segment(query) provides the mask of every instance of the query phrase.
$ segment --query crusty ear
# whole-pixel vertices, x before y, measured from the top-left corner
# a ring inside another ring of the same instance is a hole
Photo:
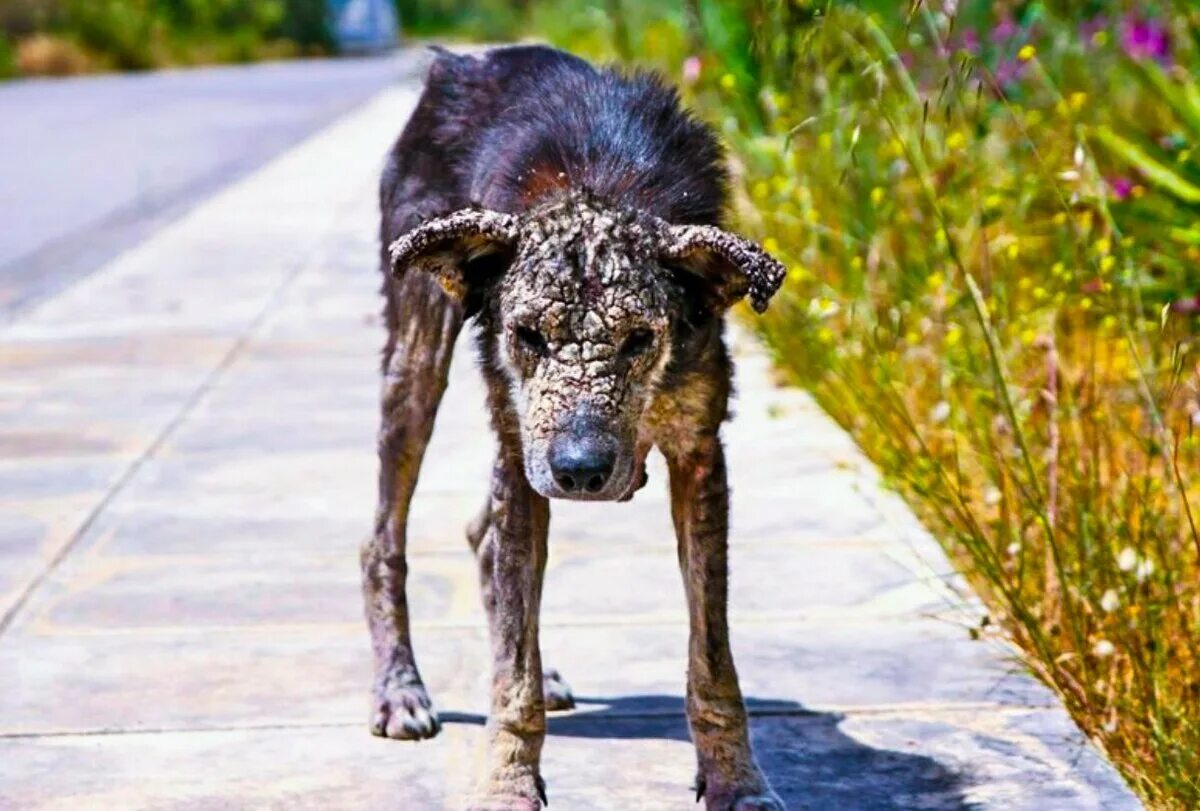
[[[517,219],[509,214],[470,207],[426,222],[407,232],[390,246],[392,276],[398,277],[410,268],[416,268],[433,274],[449,294],[461,300],[466,297],[468,284],[464,273],[467,263],[479,258],[509,250],[515,242],[518,234]]]
[[[786,275],[785,267],[755,243],[711,225],[666,225],[662,237],[661,256],[665,261],[702,277],[712,286],[717,301],[724,307],[730,306],[743,297],[748,295],[753,308],[760,313],[765,311],[771,298],[779,288]]]

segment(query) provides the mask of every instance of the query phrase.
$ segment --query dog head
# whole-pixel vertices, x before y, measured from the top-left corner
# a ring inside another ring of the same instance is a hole
[[[463,301],[469,313],[487,310],[495,336],[494,361],[506,377],[517,418],[526,475],[533,488],[546,497],[611,501],[629,496],[640,485],[641,463],[635,450],[639,424],[664,379],[681,322],[714,317],[745,296],[760,313],[783,280],[784,268],[754,244],[714,226],[672,225],[650,215],[608,207],[579,193],[517,215],[471,208],[422,224],[392,245],[393,272],[416,268],[433,274],[449,294]]]

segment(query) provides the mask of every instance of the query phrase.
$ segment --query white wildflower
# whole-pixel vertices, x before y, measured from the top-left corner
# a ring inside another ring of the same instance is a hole
[[[1115,646],[1109,640],[1101,639],[1094,644],[1092,653],[1099,658],[1107,658],[1111,656],[1115,653]]]
[[[1153,561],[1148,559],[1142,559],[1136,567],[1135,576],[1138,582],[1142,582],[1149,578],[1153,573],[1155,569]]]
[[[1130,547],[1126,547],[1118,554],[1117,563],[1119,569],[1124,572],[1130,572],[1138,565],[1138,556],[1136,551]]]
[[[1021,544],[1018,542],[1012,542],[1007,546],[1006,550],[1007,554],[1011,557],[1016,557],[1021,550]]]
[[[829,318],[837,314],[840,310],[838,303],[830,299],[820,297],[811,299],[809,306],[809,313],[814,316],[820,318]]]
[[[1101,608],[1106,612],[1111,613],[1117,610],[1120,606],[1120,599],[1117,593],[1114,589],[1108,589],[1102,596],[1100,603]]]
[[[943,400],[939,402],[934,406],[929,415],[929,419],[935,424],[939,424],[944,422],[950,417],[951,411],[951,407],[949,403]]]
[[[983,500],[986,505],[990,506],[994,506],[1000,503],[1002,499],[1002,494],[1000,490],[994,486],[990,486],[983,491]]]

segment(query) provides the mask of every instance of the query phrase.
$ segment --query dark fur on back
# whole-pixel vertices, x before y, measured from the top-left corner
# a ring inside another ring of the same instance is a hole
[[[420,109],[424,120],[412,122],[409,134],[393,151],[381,190],[385,211],[394,210],[402,192],[397,182],[417,157],[425,164],[424,177],[435,175],[448,210],[471,204],[509,213],[525,209],[543,197],[566,188],[584,189],[611,203],[645,211],[674,223],[719,224],[726,201],[726,175],[721,147],[709,129],[682,109],[676,92],[650,73],[625,76],[612,69],[597,69],[575,57],[542,46],[521,46],[494,50],[482,58],[459,56],[437,49]],[[407,223],[383,235],[386,246],[412,224]]]

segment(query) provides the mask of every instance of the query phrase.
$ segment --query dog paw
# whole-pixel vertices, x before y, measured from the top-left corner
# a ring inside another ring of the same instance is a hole
[[[531,781],[527,776],[515,781],[510,779],[496,782],[481,796],[474,799],[468,806],[468,811],[536,811],[549,804],[546,794],[545,783],[540,776],[534,775]]]
[[[697,776],[695,789],[697,802],[704,798],[706,811],[786,811],[785,805],[763,780],[747,786],[729,786],[719,787],[708,782],[702,773]]]
[[[537,799],[519,795],[495,794],[477,798],[468,805],[468,811],[539,811],[542,807],[542,803]]]
[[[399,684],[389,677],[373,690],[373,708],[371,724],[371,733],[377,736],[401,740],[416,740],[432,738],[440,731],[440,723],[426,689],[420,682]]]
[[[569,685],[557,670],[549,669],[543,673],[543,686],[545,709],[549,711],[561,711],[573,709],[575,705],[574,696]]]
[[[772,793],[766,794],[749,795],[738,798],[733,806],[734,811],[787,811],[779,798]]]

